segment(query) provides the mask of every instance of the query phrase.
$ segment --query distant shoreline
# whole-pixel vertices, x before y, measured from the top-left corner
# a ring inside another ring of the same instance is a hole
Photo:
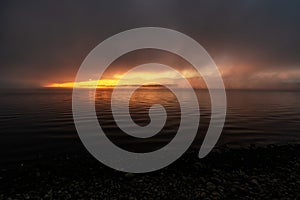
[[[68,90],[72,91],[73,89],[74,88],[66,87],[35,87],[15,88],[11,88],[7,87],[9,88],[0,88],[0,91],[30,91],[57,90]],[[254,89],[256,88],[250,89],[246,88],[242,89],[238,88],[226,88],[225,90],[229,92],[231,91],[248,92],[300,92],[300,89]],[[114,88],[112,85],[111,87],[96,88],[98,89],[96,90],[103,90],[108,89],[110,90]],[[206,88],[194,88],[194,90],[207,91],[209,90]],[[141,87],[147,88],[148,87],[152,88],[159,87],[154,85],[155,86],[149,85],[151,86],[146,85]],[[94,88],[80,88],[83,89],[96,89]],[[187,88],[175,88],[177,89],[181,89],[183,90]],[[211,90],[221,90],[216,88],[217,89],[212,88]],[[175,85],[171,85],[169,86],[173,86]],[[165,87],[161,87],[159,88],[163,88]]]

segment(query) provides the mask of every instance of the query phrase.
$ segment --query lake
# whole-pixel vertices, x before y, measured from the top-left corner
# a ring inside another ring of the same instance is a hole
[[[28,159],[41,155],[47,154],[51,155],[70,154],[85,150],[77,134],[72,115],[72,89],[25,89],[23,90],[2,90],[0,94],[0,123],[1,131],[0,136],[1,162]],[[238,90],[227,90],[227,116],[223,131],[217,145],[227,145],[231,147],[243,147],[253,144],[257,145],[299,143],[300,139],[300,91],[270,91]],[[99,123],[111,141],[122,148],[135,152],[147,152],[156,150],[168,144],[175,135],[179,126],[181,117],[180,109],[177,99],[169,90],[158,88],[143,88],[137,90],[132,97],[130,103],[131,118],[139,125],[144,126],[151,122],[147,111],[152,104],[160,104],[164,106],[167,112],[167,120],[163,129],[155,136],[148,138],[137,138],[127,135],[118,128],[111,113],[110,100],[112,89],[98,89],[96,97],[96,107]],[[210,119],[210,102],[209,93],[205,90],[195,90],[199,101],[201,117],[197,136],[191,148],[199,148],[205,135]],[[191,96],[188,91],[182,89],[177,92],[186,99],[186,105],[191,113],[197,110],[193,107],[189,107],[189,100]],[[122,93],[118,101],[122,102]]]

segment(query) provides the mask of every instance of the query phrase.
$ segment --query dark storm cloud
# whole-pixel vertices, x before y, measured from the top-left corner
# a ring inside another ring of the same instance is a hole
[[[227,80],[230,74],[241,71],[241,76],[246,76],[260,72],[284,71],[300,69],[300,9],[300,2],[293,1],[204,1],[153,0],[119,1],[73,1],[1,1],[0,63],[1,85],[5,88],[8,84],[21,85],[36,85],[52,81],[72,81],[82,61],[91,49],[106,38],[123,30],[145,26],[157,26],[175,29],[193,37],[205,47],[219,66],[227,71]]]

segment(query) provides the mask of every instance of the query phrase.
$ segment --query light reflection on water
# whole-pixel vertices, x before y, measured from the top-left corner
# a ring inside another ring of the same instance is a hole
[[[42,89],[38,90],[24,90],[0,91],[0,118],[1,136],[0,145],[2,158],[13,157],[20,154],[29,154],[39,152],[62,152],[70,149],[83,148],[77,135],[72,118],[71,101],[72,90],[59,89]],[[233,146],[243,146],[251,144],[256,144],[260,145],[278,143],[300,143],[300,92],[290,91],[252,91],[230,90],[227,94],[228,107],[225,126],[218,144],[227,144]],[[180,122],[180,111],[178,101],[170,91],[166,90],[149,88],[136,91],[131,99],[130,106],[131,116],[136,123],[142,126],[147,125],[150,121],[148,110],[150,106],[157,103],[163,105],[167,111],[168,117],[165,127],[157,135],[147,139],[137,139],[124,134],[116,125],[111,114],[110,101],[111,89],[99,89],[96,96],[96,106],[99,122],[110,139],[124,149],[139,152],[144,152],[156,150],[167,144],[174,136]],[[200,111],[201,115],[199,131],[193,147],[198,148],[206,131],[210,117],[210,100],[208,92],[203,90],[196,91],[200,104]],[[190,93],[181,89],[178,94],[183,96],[185,100],[185,106],[190,109],[191,117],[195,109],[189,106]],[[124,106],[126,102],[121,103],[123,95],[119,93],[120,106]]]

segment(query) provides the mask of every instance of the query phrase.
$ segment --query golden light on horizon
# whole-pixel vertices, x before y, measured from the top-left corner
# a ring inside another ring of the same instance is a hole
[[[121,86],[144,85],[154,85],[161,84],[182,86],[182,77],[172,70],[162,71],[158,73],[157,71],[137,71],[127,75],[124,79],[124,73],[118,73],[111,76],[111,78],[96,80],[90,80],[79,82],[71,82],[53,83],[45,85],[44,87],[61,88],[74,88],[72,87],[81,88],[103,88],[114,87],[117,85]],[[191,78],[195,77],[195,73],[188,70],[185,70],[181,72],[185,78]]]
[[[108,79],[104,79],[102,80],[91,80],[80,82],[72,82],[58,83],[54,83],[46,85],[45,87],[63,88],[74,88],[72,87],[81,88],[97,88],[108,87],[112,87],[118,84],[118,80]]]
[[[145,85],[157,85],[160,83],[158,82],[148,82],[147,84],[143,84],[136,82],[131,82],[133,81],[127,82],[123,82],[118,84],[119,80],[100,80],[99,82],[96,80],[89,80],[91,81],[77,82],[78,83],[74,82],[56,83],[50,84],[44,86],[44,87],[53,88],[74,88],[72,87],[81,88],[107,88],[114,87],[117,85],[121,86],[128,87],[135,85],[140,85],[138,84]]]

